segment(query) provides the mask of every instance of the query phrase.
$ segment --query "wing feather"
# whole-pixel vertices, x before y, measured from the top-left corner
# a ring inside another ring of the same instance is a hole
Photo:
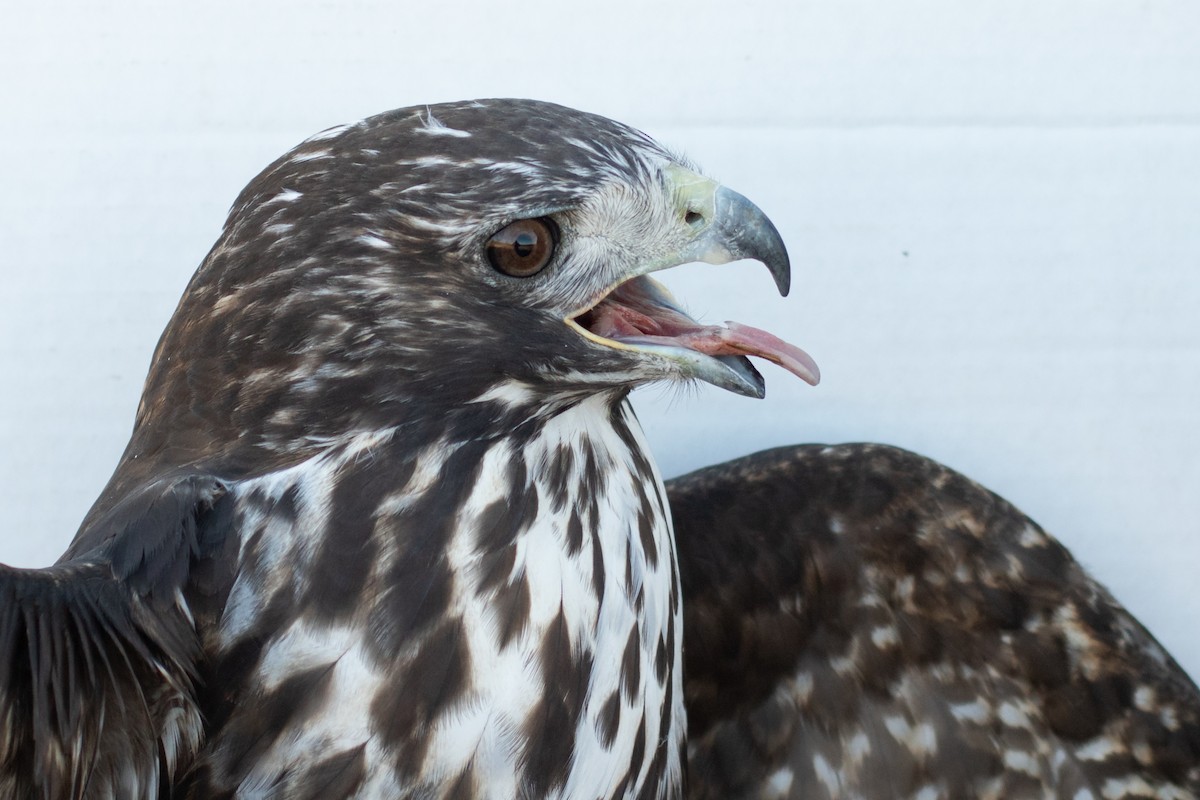
[[[198,641],[185,595],[190,567],[223,541],[227,521],[221,512],[224,486],[213,478],[190,476],[156,482],[134,493],[82,533],[68,559],[46,569],[17,569],[0,564],[0,796],[60,799],[156,797],[167,790],[174,770],[199,744],[200,720],[194,697]]]
[[[689,706],[691,795],[698,798],[771,797],[1191,797],[1200,791],[1200,691],[1149,633],[1073,560],[1067,550],[1004,500],[939,464],[902,450],[876,445],[782,447],[669,481],[685,604],[685,690]]]

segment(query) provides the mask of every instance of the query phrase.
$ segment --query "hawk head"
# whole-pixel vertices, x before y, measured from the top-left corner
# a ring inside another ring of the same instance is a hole
[[[621,393],[648,381],[698,379],[745,395],[762,396],[764,383],[745,355],[765,356],[815,384],[816,365],[801,351],[753,327],[701,325],[687,316],[649,273],[689,262],[762,261],[786,294],[790,267],[781,238],[767,217],[744,197],[704,177],[640,132],[601,117],[546,103],[523,100],[489,100],[400,109],[317,134],[270,165],[238,196],[219,240],[194,277],[161,342],[149,377],[131,450],[143,456],[172,451],[171,461],[232,460],[245,448],[292,453],[348,430],[428,420],[487,396],[521,397],[544,403],[606,391]]]

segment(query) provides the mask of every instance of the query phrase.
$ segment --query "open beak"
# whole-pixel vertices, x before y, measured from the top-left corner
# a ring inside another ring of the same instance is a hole
[[[790,262],[779,232],[762,211],[742,195],[683,168],[671,166],[666,175],[680,225],[687,227],[687,240],[676,252],[654,263],[640,265],[636,272],[610,289],[599,302],[567,319],[567,323],[591,340],[609,347],[643,353],[676,362],[683,373],[739,394],[761,398],[765,393],[765,382],[746,356],[760,357],[777,364],[814,386],[819,382],[819,369],[809,354],[767,332],[735,322],[704,326],[687,315],[662,285],[645,273],[699,261],[717,265],[750,258],[767,266],[781,295],[787,296],[790,285]]]

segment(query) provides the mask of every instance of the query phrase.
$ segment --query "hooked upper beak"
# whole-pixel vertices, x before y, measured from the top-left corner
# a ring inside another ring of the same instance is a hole
[[[662,285],[646,274],[696,261],[719,265],[748,258],[763,263],[769,270],[781,295],[787,295],[790,287],[790,260],[778,229],[762,211],[741,194],[680,166],[667,167],[665,177],[677,224],[684,227],[681,245],[671,253],[638,265],[596,304],[566,319],[587,338],[612,348],[632,351],[673,362],[680,373],[744,395],[762,397],[765,393],[765,381],[745,356],[758,356],[779,364],[814,386],[819,380],[819,369],[804,351],[764,331],[732,322],[724,326],[701,325],[685,313]]]

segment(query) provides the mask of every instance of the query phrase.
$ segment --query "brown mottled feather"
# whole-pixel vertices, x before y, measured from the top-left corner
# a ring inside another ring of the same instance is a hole
[[[684,476],[668,484],[678,543],[685,605],[685,690],[690,719],[691,797],[901,798],[1028,797],[1079,798],[1190,797],[1200,790],[1200,696],[1195,685],[1155,641],[1059,544],[1004,500],[935,462],[895,448],[876,445],[815,446],[776,449]]]

